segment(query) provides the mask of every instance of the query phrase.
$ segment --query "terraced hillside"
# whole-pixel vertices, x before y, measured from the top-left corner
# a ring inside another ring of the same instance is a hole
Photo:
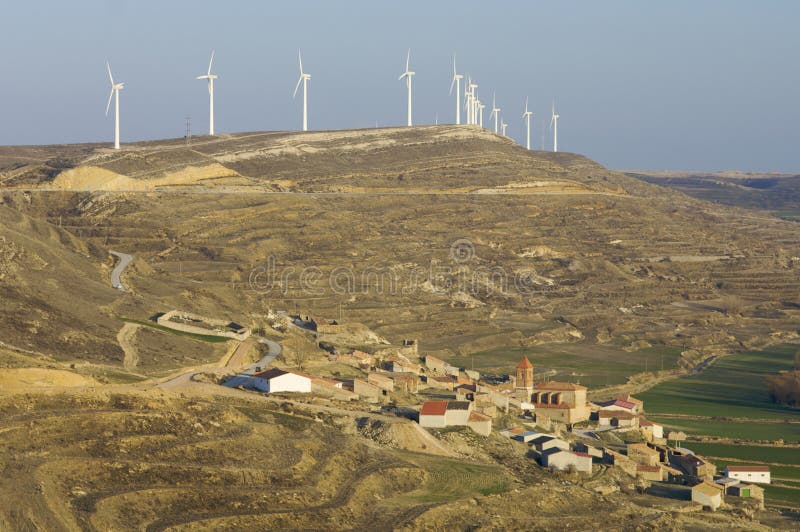
[[[37,161],[0,168],[3,176],[14,175],[15,188],[3,191],[4,204],[30,217],[54,225],[95,249],[95,269],[101,261],[102,250],[115,249],[138,257],[125,279],[133,290],[96,311],[106,316],[145,320],[154,313],[178,307],[258,324],[270,307],[365,323],[392,342],[418,337],[423,349],[488,370],[504,371],[521,350],[541,354],[548,368],[593,385],[621,383],[631,372],[674,368],[682,350],[719,353],[796,338],[800,298],[800,249],[794,223],[704,202],[608,170],[583,157],[565,153],[529,152],[500,137],[474,128],[441,127],[308,133],[256,133],[197,139],[192,145],[171,141],[134,144],[118,152],[94,148],[53,148],[52,158],[68,158],[70,168],[44,180]],[[36,337],[17,332],[22,344],[31,345]],[[624,361],[623,350],[641,355]],[[122,352],[107,355],[121,364]]]

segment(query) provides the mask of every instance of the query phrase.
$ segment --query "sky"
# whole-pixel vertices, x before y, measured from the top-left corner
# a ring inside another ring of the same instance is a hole
[[[405,125],[406,87],[397,77],[404,71],[406,51],[411,48],[414,124],[454,123],[456,97],[449,94],[454,53],[460,73],[471,76],[478,85],[478,96],[487,106],[483,124],[490,127],[489,112],[494,92],[512,138],[524,145],[523,111],[526,96],[533,112],[533,145],[542,147],[542,126],[548,126],[552,102],[558,107],[559,150],[584,154],[614,169],[725,170],[800,172],[800,30],[800,2],[789,0],[676,0],[655,3],[638,0],[534,1],[415,0],[265,1],[146,0],[8,1],[1,5],[0,145],[113,141],[114,113],[104,114],[110,87],[104,63],[109,59],[116,80],[126,83],[120,95],[122,142],[184,136],[188,114],[193,134],[208,133],[208,93],[205,82],[194,78],[205,73],[212,48],[215,52],[215,127],[217,133],[265,130],[293,130],[301,127],[302,100],[291,96],[299,74],[296,52],[302,47],[304,68],[312,77],[309,83],[309,128],[313,130]],[[552,149],[552,133],[546,128],[546,149]]]

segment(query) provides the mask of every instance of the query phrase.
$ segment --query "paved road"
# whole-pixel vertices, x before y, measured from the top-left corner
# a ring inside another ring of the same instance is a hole
[[[256,371],[256,367],[262,370],[272,363],[283,350],[280,344],[262,337],[258,337],[258,342],[268,346],[269,350],[267,354],[259,360],[248,366],[241,372],[235,376],[227,380],[224,384],[224,386],[235,388],[240,386],[249,387],[252,376]]]
[[[111,281],[112,287],[120,290],[125,291],[124,287],[121,280],[121,275],[123,272],[133,260],[134,256],[127,254],[114,251],[109,251],[110,254],[119,258],[119,262],[112,272],[111,277]]]

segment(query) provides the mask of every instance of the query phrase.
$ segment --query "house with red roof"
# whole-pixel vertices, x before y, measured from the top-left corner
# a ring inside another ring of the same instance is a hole
[[[727,465],[723,473],[727,477],[750,483],[771,484],[771,475],[769,466],[761,465]]]
[[[473,411],[473,403],[469,401],[432,400],[424,402],[419,412],[419,425],[428,428],[443,428],[451,426],[467,426],[477,433],[486,436],[490,435],[492,426],[490,417]]]

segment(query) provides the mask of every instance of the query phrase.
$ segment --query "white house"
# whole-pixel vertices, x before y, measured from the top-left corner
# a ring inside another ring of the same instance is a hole
[[[655,439],[663,439],[663,426],[659,424],[653,422],[649,420],[642,416],[639,416],[639,427],[642,433],[648,436],[648,441],[652,441]]]
[[[544,467],[551,467],[558,470],[567,470],[571,468],[580,472],[592,473],[592,457],[585,453],[571,451],[554,447],[542,453],[541,461]]]
[[[272,368],[267,370],[253,375],[252,386],[261,391],[269,393],[290,392],[311,393],[311,379],[308,377],[276,368]]]
[[[725,476],[731,478],[750,483],[769,484],[771,483],[770,470],[768,466],[753,465],[730,465],[725,467]]]
[[[722,487],[718,487],[707,482],[703,482],[691,488],[691,500],[696,503],[700,504],[705,507],[715,510],[721,506],[723,501],[722,494]]]

